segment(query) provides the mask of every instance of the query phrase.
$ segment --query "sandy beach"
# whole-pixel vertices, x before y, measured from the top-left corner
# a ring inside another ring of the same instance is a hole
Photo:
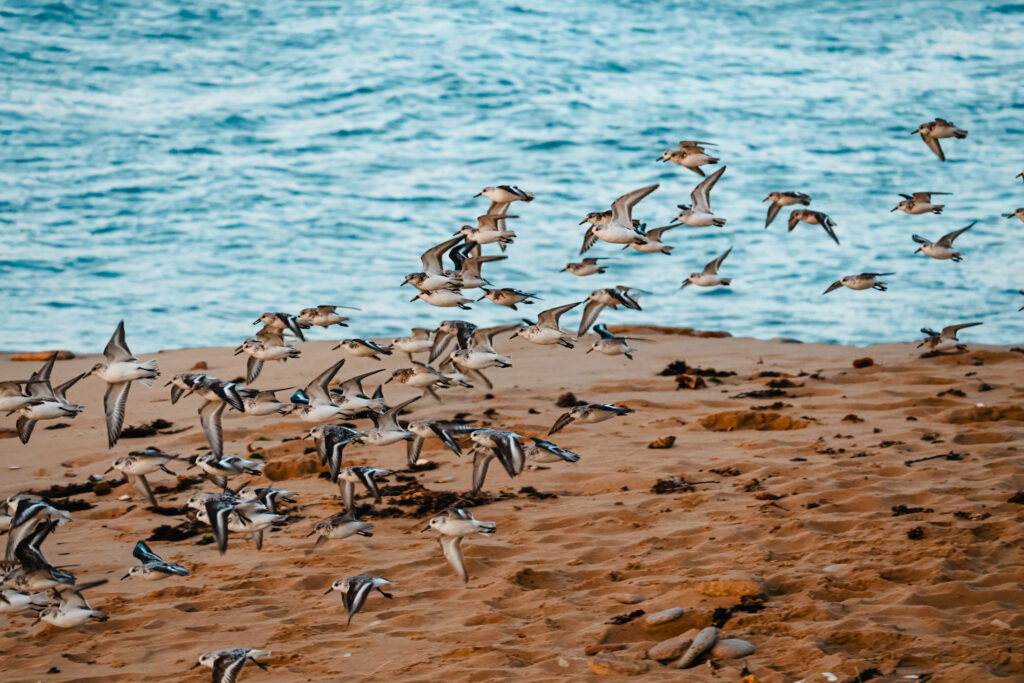
[[[665,329],[628,328],[645,339],[634,361],[509,342],[514,369],[487,371],[496,389],[454,389],[412,404],[408,419],[449,418],[457,414],[528,436],[543,436],[565,409],[555,406],[561,395],[630,406],[636,413],[595,425],[571,424],[551,439],[581,455],[580,463],[548,463],[512,479],[493,465],[474,515],[498,524],[494,536],[468,538],[463,547],[470,579],[464,586],[443,558],[433,533],[419,533],[444,491],[455,501],[470,488],[471,466],[429,439],[418,471],[406,471],[404,445],[348,447],[344,462],[400,470],[384,490],[384,502],[361,515],[377,523],[373,538],[336,539],[310,555],[312,524],[341,510],[337,487],[326,480],[297,419],[224,414],[225,454],[265,458],[266,477],[250,479],[300,493],[286,524],[268,533],[262,552],[236,533],[222,557],[202,526],[182,541],[149,541],[165,559],[188,566],[193,576],[156,583],[118,580],[133,563],[131,547],[159,527],[186,521],[178,509],[192,492],[216,489],[209,481],[156,492],[164,515],[148,509],[129,485],[73,495],[73,520],[47,540],[47,558],[73,567],[80,580],[111,579],[88,596],[110,619],[78,630],[56,630],[24,615],[4,615],[0,665],[4,681],[172,681],[209,679],[209,670],[187,672],[201,651],[240,646],[273,650],[268,673],[247,666],[244,681],[586,679],[635,673],[649,680],[754,681],[893,681],[931,674],[933,682],[1024,679],[1024,555],[1019,538],[1024,509],[1024,349],[972,345],[958,355],[924,358],[912,343],[851,347],[692,336]],[[5,432],[2,495],[85,482],[126,452],[152,445],[186,459],[206,449],[194,396],[172,405],[163,381],[202,362],[210,374],[229,380],[244,373],[244,362],[222,347],[155,353],[164,376],[155,388],[132,387],[126,425],[166,420],[165,432],[105,447],[101,381],[86,378],[69,395],[88,409],[67,427],[41,422],[27,447]],[[646,655],[659,642],[712,625],[755,646],[754,654],[680,672]],[[296,362],[268,363],[256,387],[299,386],[339,357],[328,342],[309,342]],[[362,572],[395,581],[392,601],[374,593],[346,631],[344,608],[337,594],[323,595],[333,580]],[[383,362],[349,359],[338,379],[372,369],[408,367],[397,354]],[[82,356],[56,364],[56,382],[89,368],[96,357]],[[21,378],[37,367],[0,356],[0,378]],[[384,388],[390,405],[416,394],[390,383]],[[683,616],[653,626],[649,615],[679,607]],[[152,475],[153,487],[177,485],[173,476]],[[197,472],[172,462],[179,477]],[[648,445],[675,437],[669,449]]]

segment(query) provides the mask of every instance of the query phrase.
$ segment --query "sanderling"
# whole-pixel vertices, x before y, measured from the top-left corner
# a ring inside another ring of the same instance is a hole
[[[19,545],[35,533],[37,527],[50,523],[61,526],[72,520],[69,512],[56,508],[45,501],[27,497],[18,498],[10,523],[4,562],[13,562],[16,558],[16,551]],[[44,536],[35,540],[36,544],[43,540]]]
[[[485,480],[489,464],[492,459],[497,458],[511,479],[515,477],[524,469],[525,457],[521,435],[511,431],[482,428],[471,432],[470,437],[474,443],[471,453],[473,457],[472,493],[477,493],[482,487]]]
[[[482,288],[483,294],[477,301],[483,300],[485,298],[496,304],[517,310],[517,304],[521,303],[526,304],[534,304],[530,299],[539,299],[537,295],[512,288],[490,289]]]
[[[375,523],[363,521],[354,518],[352,509],[347,507],[344,512],[336,514],[318,522],[306,537],[317,536],[313,546],[306,550],[306,554],[311,554],[330,539],[342,539],[357,535],[364,537],[372,537]]]
[[[677,227],[681,224],[673,224],[660,227],[651,230],[641,231],[643,235],[648,239],[644,243],[634,242],[626,245],[622,249],[631,248],[642,253],[661,253],[669,255],[674,248],[674,246],[664,244],[662,241],[662,235],[669,230]]]
[[[679,142],[679,148],[663,152],[658,160],[664,162],[670,162],[684,167],[704,178],[705,174],[699,167],[703,165],[716,164],[721,160],[707,154],[703,146],[713,146],[714,143],[687,140]]]
[[[422,272],[408,274],[402,284],[411,284],[418,289],[427,292],[443,288],[450,288],[458,285],[457,281],[445,275],[442,260],[443,255],[452,247],[462,242],[463,237],[459,236],[435,245],[430,248],[421,255]]]
[[[593,257],[589,258],[584,258],[581,262],[569,263],[559,272],[568,272],[579,277],[583,277],[595,274],[600,274],[606,272],[606,267],[598,265],[599,260],[607,260],[607,257]]]
[[[932,242],[921,236],[916,234],[912,236],[913,241],[921,245],[914,253],[923,252],[925,255],[938,260],[944,260],[949,259],[955,262],[962,262],[962,256],[960,252],[954,250],[953,243],[956,238],[963,233],[971,229],[976,223],[976,221],[963,228],[944,235],[936,242]]]
[[[765,223],[765,229],[773,222],[782,207],[798,204],[809,205],[811,201],[811,197],[805,193],[791,192],[771,192],[763,201],[768,201],[772,202],[768,208]]]
[[[149,581],[164,579],[172,575],[190,577],[190,572],[182,565],[166,562],[158,555],[152,552],[146,543],[140,540],[136,544],[132,553],[142,564],[131,567],[121,580],[127,579],[131,577],[140,577]]]
[[[505,214],[510,204],[516,201],[522,201],[526,203],[532,202],[534,198],[534,194],[520,189],[516,186],[508,185],[502,185],[494,187],[486,187],[473,197],[483,196],[491,200],[492,203],[488,210],[488,214]]]
[[[435,436],[441,440],[447,448],[461,458],[462,452],[455,436],[468,434],[480,427],[461,422],[453,421],[427,420],[419,420],[408,423],[407,429],[415,435],[414,439],[408,442],[407,451],[407,461],[411,469],[417,464],[425,439],[431,436]]]
[[[432,363],[444,354],[451,341],[455,340],[458,348],[463,349],[468,348],[472,336],[478,326],[466,321],[456,320],[447,320],[441,322],[434,333],[434,340],[428,362]]]
[[[461,545],[464,538],[473,534],[490,535],[496,531],[496,523],[475,520],[471,513],[461,508],[451,508],[448,515],[436,516],[430,519],[427,526],[423,531],[432,530],[439,532],[438,541],[445,557],[456,573],[464,582],[468,582],[468,577]]]
[[[191,383],[191,391],[205,400],[198,410],[201,425],[207,437],[212,454],[218,457],[223,454],[223,433],[221,419],[226,406],[230,406],[237,411],[244,412],[244,405],[237,385],[231,382],[227,382],[208,376],[202,376]]]
[[[480,246],[486,244],[497,243],[503,252],[508,245],[512,244],[517,236],[516,232],[506,229],[506,219],[518,218],[517,216],[496,214],[487,214],[477,217],[477,226],[464,225],[453,234],[463,237],[468,243],[474,244],[473,251],[477,253]]]
[[[576,337],[572,332],[560,328],[559,319],[563,314],[581,304],[583,302],[574,302],[542,311],[538,316],[537,323],[518,328],[511,337],[520,337],[532,343],[540,345],[550,345],[557,344],[570,349],[574,348]]]
[[[140,451],[133,451],[127,455],[116,458],[105,473],[115,470],[121,472],[148,501],[152,507],[157,507],[158,504],[145,476],[159,470],[168,474],[176,475],[166,467],[167,463],[177,459],[176,455],[165,453],[154,447],[150,447]]]
[[[334,403],[329,391],[329,384],[345,362],[344,358],[333,364],[311,381],[302,392],[308,402],[298,406],[293,412],[302,420],[306,422],[321,423],[328,422],[335,419],[344,411]]]
[[[48,595],[45,591],[41,592],[27,592],[11,588],[6,588],[0,591],[0,613],[14,613],[31,610],[37,613],[47,606],[49,599]]]
[[[935,120],[921,124],[916,130],[911,132],[910,135],[920,133],[922,139],[928,146],[942,161],[946,160],[942,149],[938,140],[945,138],[955,138],[962,139],[967,137],[968,131],[957,128],[953,123],[937,117]]]
[[[63,522],[58,519],[49,519],[39,523],[26,535],[20,537],[13,554],[13,560],[5,564],[5,573],[1,582],[4,586],[27,592],[52,589],[62,586],[72,586],[77,582],[74,575],[50,564],[42,554],[40,546],[54,529]]]
[[[413,354],[429,351],[433,345],[434,337],[434,330],[430,330],[425,328],[412,328],[410,335],[406,337],[396,338],[392,340],[392,346],[406,353],[411,361]]]
[[[1016,208],[1012,213],[1000,214],[1004,217],[1010,219],[1015,218],[1015,217],[1024,222],[1024,207]]]
[[[623,355],[632,360],[633,358],[631,354],[634,350],[628,344],[629,341],[652,341],[650,340],[636,337],[626,336],[617,336],[609,331],[604,324],[598,324],[593,326],[593,331],[598,334],[600,338],[594,342],[590,348],[585,352],[588,354],[595,350],[605,355]]]
[[[324,595],[337,590],[342,596],[348,616],[347,626],[351,623],[353,616],[360,611],[371,591],[375,589],[385,597],[391,599],[392,595],[384,591],[382,587],[395,585],[394,583],[383,578],[364,574],[354,576],[336,580]]]
[[[265,361],[285,361],[299,357],[301,352],[297,349],[285,343],[273,345],[258,339],[245,339],[240,346],[235,349],[234,356],[245,352],[249,357],[247,362],[246,383],[252,383],[257,379],[263,367]]]
[[[57,353],[55,351],[38,371],[31,374],[26,386],[26,393],[33,400],[14,411],[19,416],[15,426],[22,444],[27,444],[38,421],[56,419],[65,417],[74,418],[83,410],[83,406],[70,402],[65,393],[77,382],[89,374],[84,372],[53,389],[50,379]]]
[[[944,192],[916,192],[910,195],[899,193],[904,199],[897,204],[890,212],[894,212],[900,210],[911,215],[916,215],[928,213],[941,214],[944,207],[942,204],[933,204],[930,198],[934,195],[949,195],[952,193]]]
[[[425,395],[429,395],[440,403],[440,398],[434,390],[435,385],[448,386],[448,380],[436,369],[426,364],[412,361],[413,367],[394,370],[385,383],[395,381],[410,387],[422,390]]]
[[[461,289],[470,289],[479,288],[490,284],[488,280],[482,277],[481,268],[483,263],[505,260],[508,256],[500,255],[479,255],[480,247],[478,243],[470,241],[453,248],[449,253],[455,267],[455,271],[445,271],[445,275],[457,281]]]
[[[140,363],[126,345],[124,321],[120,321],[104,350],[105,362],[95,364],[88,374],[100,377],[108,386],[104,396],[108,441],[108,447],[113,447],[118,441],[123,423],[129,390],[132,382],[138,380],[148,387],[152,387],[155,379],[160,375],[157,360],[151,360]]]
[[[321,464],[328,464],[331,483],[336,482],[341,468],[344,448],[358,438],[364,436],[364,433],[342,425],[323,425],[312,428],[307,436],[311,437],[314,441]]]
[[[880,281],[878,278],[895,274],[893,273],[862,273],[860,274],[845,276],[839,280],[831,284],[822,294],[826,294],[841,287],[846,287],[855,290],[876,289],[880,291],[886,291],[887,287],[885,283]]]
[[[598,212],[590,212],[580,221],[578,225],[583,225],[588,223],[595,227],[609,224],[613,216],[613,212],[610,208],[609,210]],[[638,219],[631,219],[632,227],[639,228],[641,224]]]
[[[340,383],[339,387],[330,389],[329,393],[333,401],[339,408],[343,416],[354,416],[366,410],[370,410],[374,412],[382,412],[387,409],[383,397],[382,388],[379,384],[372,397],[367,395],[362,385],[363,380],[385,370],[382,368],[360,374],[349,378]]]
[[[394,473],[390,470],[364,466],[351,466],[340,469],[338,480],[346,510],[354,514],[355,510],[354,500],[355,488],[355,483],[361,483],[374,499],[375,503],[379,504],[383,501],[375,479],[386,477]]]
[[[492,367],[506,368],[511,367],[511,360],[509,356],[498,353],[493,346],[493,340],[496,335],[518,329],[522,326],[518,323],[478,329],[473,333],[469,348],[457,350],[451,354],[450,358],[454,364],[471,377],[482,380],[488,388],[492,388],[491,382],[478,371]]]
[[[812,225],[820,225],[830,237],[834,240],[836,244],[840,244],[839,240],[834,231],[836,224],[832,218],[822,212],[802,209],[798,209],[791,212],[788,223],[788,231],[792,231],[799,222],[805,222]]]
[[[675,219],[679,222],[693,227],[724,226],[726,219],[715,217],[710,206],[710,192],[725,171],[727,167],[723,166],[698,184],[691,193],[691,205],[681,204],[677,205],[680,210]]]
[[[264,416],[277,413],[284,415],[290,413],[295,408],[294,404],[280,401],[276,396],[276,392],[286,390],[292,387],[286,387],[277,389],[261,390],[246,388],[238,388],[239,394],[242,398],[244,413],[251,416]]]
[[[391,355],[392,352],[390,346],[383,346],[371,340],[355,338],[342,340],[331,350],[336,350],[341,348],[353,356],[365,358],[371,358],[375,360],[382,360],[378,354]]]
[[[327,328],[332,325],[347,327],[348,318],[337,313],[337,308],[344,308],[354,310],[360,310],[351,307],[335,305],[319,305],[313,308],[307,308],[300,311],[299,317],[304,320],[314,325]]]
[[[203,470],[210,479],[220,488],[226,488],[228,478],[243,474],[260,475],[266,463],[250,460],[236,456],[218,456],[210,453],[197,456],[187,469],[198,467]]]
[[[980,322],[972,322],[963,324],[951,325],[942,328],[940,333],[928,328],[921,328],[921,332],[928,336],[917,347],[927,346],[931,352],[941,352],[955,350],[959,351],[963,350],[967,347],[959,342],[957,334],[959,330],[983,324]]]
[[[592,327],[601,311],[606,307],[617,309],[619,305],[634,310],[642,310],[636,299],[641,290],[620,285],[616,287],[594,290],[588,296],[587,303],[584,309],[576,336],[581,337],[586,331]]]
[[[298,493],[271,487],[262,487],[246,486],[238,490],[237,494],[240,499],[245,500],[255,500],[262,504],[272,514],[277,514],[277,506],[279,502],[284,501],[295,504]]]
[[[90,621],[105,621],[109,618],[101,611],[91,607],[81,592],[107,583],[106,578],[81,584],[54,586],[54,600],[39,613],[39,619],[59,628],[74,628]]]
[[[654,184],[627,193],[613,201],[610,219],[606,222],[592,223],[585,234],[580,252],[581,255],[588,250],[599,240],[617,244],[629,244],[635,242],[646,242],[647,238],[634,225],[632,217],[632,210],[641,200],[658,188],[659,184]]]
[[[524,445],[524,455],[527,460],[538,463],[568,462],[573,463],[580,461],[580,456],[574,452],[561,447],[554,443],[537,437],[531,437],[533,443]]]
[[[584,404],[576,406],[558,418],[548,433],[549,436],[561,430],[573,421],[590,424],[597,423],[634,412],[631,408],[612,404]]]
[[[0,413],[12,413],[23,407],[30,405],[38,401],[38,399],[26,393],[23,387],[27,384],[27,381],[0,381]]]
[[[458,307],[464,310],[469,310],[468,304],[473,303],[473,300],[462,296],[459,290],[440,289],[431,291],[421,291],[409,301],[413,301],[420,299],[433,306],[445,308]]]
[[[266,312],[253,322],[253,325],[263,324],[267,329],[280,331],[282,334],[285,329],[291,332],[302,341],[306,341],[302,330],[311,328],[313,323],[308,320],[295,315],[281,312]]]
[[[249,534],[258,550],[262,549],[264,530],[275,524],[285,522],[287,518],[283,515],[272,513],[259,501],[253,500],[234,502],[221,498],[208,499],[204,506],[195,512],[196,520],[210,525],[220,553],[226,552],[228,540],[227,535],[229,531]]]
[[[414,435],[398,423],[398,415],[409,405],[419,400],[422,396],[417,396],[395,406],[382,414],[371,413],[371,418],[375,425],[373,429],[368,430],[363,434],[354,438],[357,443],[380,446],[387,445],[414,438]]]
[[[267,670],[267,666],[256,659],[258,657],[269,657],[272,653],[268,651],[244,648],[235,648],[204,653],[199,656],[198,661],[191,669],[204,666],[212,669],[212,683],[236,683],[242,669],[247,662],[251,662],[263,670]]]
[[[725,286],[730,286],[733,278],[723,278],[718,275],[718,270],[723,262],[731,252],[732,246],[718,257],[706,265],[702,272],[696,273],[691,273],[683,283],[680,288],[681,289],[691,284],[702,287]]]

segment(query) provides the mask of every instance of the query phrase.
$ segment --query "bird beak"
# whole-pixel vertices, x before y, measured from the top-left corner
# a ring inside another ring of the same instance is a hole
[[[196,662],[189,670],[195,669],[196,668],[200,666],[200,662]]]
[[[386,384],[392,381],[393,377],[390,377],[384,381],[384,384]]]
[[[342,345],[339,343],[339,344],[332,348],[331,350],[337,350],[339,347],[340,349]]]
[[[691,284],[689,280],[683,282],[680,288],[680,290],[686,287],[690,284]]]
[[[237,356],[238,355],[243,352],[243,348],[240,346],[236,348],[233,355]]]
[[[171,386],[173,383],[173,381],[169,381],[163,386],[168,387],[166,386]]]
[[[424,528],[420,530],[420,534],[421,533],[428,531],[430,529],[429,522]]]
[[[482,192],[481,192],[474,195],[474,198],[482,196]]]
[[[487,296],[485,293],[484,295],[477,299],[476,301],[480,301],[486,298]]]
[[[307,433],[301,437],[300,440],[304,440],[312,437],[310,433]]]
[[[593,349],[593,347],[590,348],[589,347],[585,353],[585,354],[589,354]]]
[[[127,574],[122,577],[121,578],[122,581],[129,578],[130,574]]]
[[[761,202],[770,201],[770,197],[767,197]]]
[[[510,337],[510,339],[515,338],[518,336],[519,332],[518,328]]]
[[[899,208],[898,206],[891,209],[890,212],[894,212]]]
[[[409,302],[413,302],[420,298],[419,295],[418,295],[409,300],[411,301]]]
[[[258,319],[253,322],[253,325],[257,325],[261,323],[261,321],[262,320]]]
[[[332,592],[333,591],[333,587],[330,588],[324,592],[324,595],[326,595]]]

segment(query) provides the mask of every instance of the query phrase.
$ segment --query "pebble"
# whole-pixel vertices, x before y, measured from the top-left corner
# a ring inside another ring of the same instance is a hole
[[[704,654],[713,647],[718,638],[719,630],[715,627],[711,626],[701,630],[694,639],[690,646],[674,666],[680,669],[687,668],[695,665]]]
[[[131,500],[131,496],[126,494],[121,496],[117,499],[120,501],[129,501]]]
[[[600,675],[640,675],[648,672],[649,666],[647,662],[639,660],[629,660],[621,659],[609,653],[602,653],[589,660],[589,667],[591,672]]]
[[[642,595],[623,593],[614,593],[609,596],[610,599],[623,604],[636,604],[641,602],[645,599]]]
[[[613,652],[623,650],[627,648],[627,645],[622,643],[607,643],[603,644],[600,644],[588,646],[584,649],[587,656],[592,656],[604,652]]]
[[[764,595],[764,581],[760,577],[748,576],[729,578],[703,582],[696,587],[704,595],[715,597],[732,597],[755,596]]]
[[[649,614],[645,618],[645,624],[648,626],[657,626],[674,621],[683,616],[684,610],[678,606]]]
[[[676,441],[676,437],[672,435],[664,436],[657,439],[648,444],[647,449],[665,449],[672,448]]]
[[[709,656],[714,659],[733,659],[745,657],[754,653],[755,649],[753,645],[745,640],[731,638],[733,639],[726,639],[718,640],[712,648]]]
[[[681,656],[691,645],[694,640],[690,637],[685,637],[681,635],[660,642],[648,649],[647,654],[648,658],[653,660],[660,661],[674,660]]]

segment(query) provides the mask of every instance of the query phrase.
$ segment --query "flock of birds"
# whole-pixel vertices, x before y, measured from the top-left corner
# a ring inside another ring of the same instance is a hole
[[[510,368],[511,358],[495,349],[497,339],[519,337],[532,344],[572,348],[591,329],[597,335],[586,351],[633,358],[630,343],[648,340],[616,334],[596,321],[604,308],[641,310],[639,289],[618,286],[593,290],[586,299],[548,308],[532,319],[482,329],[464,320],[444,320],[435,329],[417,328],[387,344],[360,338],[343,339],[333,348],[353,357],[380,361],[400,351],[408,356],[408,367],[396,369],[368,395],[362,383],[384,371],[384,367],[334,382],[346,359],[337,360],[284,401],[277,394],[287,389],[254,389],[265,362],[285,362],[302,356],[297,345],[311,328],[348,327],[343,306],[323,305],[292,313],[266,312],[253,323],[263,327],[234,350],[247,358],[244,384],[223,380],[198,372],[182,372],[168,382],[172,404],[193,394],[201,399],[197,414],[210,450],[187,460],[188,468],[198,468],[216,489],[192,494],[185,504],[191,521],[210,525],[219,552],[226,553],[231,533],[249,535],[259,551],[266,532],[286,522],[280,506],[296,503],[296,493],[268,486],[232,485],[234,480],[262,476],[263,462],[224,454],[222,415],[227,408],[252,417],[289,415],[310,426],[306,433],[342,499],[342,511],[313,525],[310,554],[330,540],[372,535],[375,524],[356,518],[356,486],[362,487],[377,504],[383,499],[378,485],[395,471],[371,466],[343,466],[343,454],[348,445],[385,446],[405,442],[406,465],[416,466],[426,440],[436,438],[455,455],[473,459],[471,494],[482,490],[490,463],[496,459],[510,478],[520,475],[527,463],[576,462],[580,456],[547,439],[573,422],[592,425],[633,412],[616,404],[579,404],[557,418],[545,438],[530,437],[456,418],[401,421],[408,406],[428,396],[440,404],[438,391],[454,387],[494,386],[482,370]],[[79,581],[74,574],[47,561],[40,548],[51,533],[71,520],[71,514],[48,501],[17,493],[6,499],[0,525],[8,534],[0,584],[0,613],[31,613],[54,627],[73,628],[108,617],[90,605],[82,593],[108,580]],[[535,303],[537,295],[511,287],[496,288],[480,273],[483,265],[508,258],[504,253],[483,255],[482,247],[495,243],[503,253],[517,235],[507,228],[512,204],[533,202],[534,194],[504,184],[480,191],[491,203],[485,214],[421,255],[421,271],[409,274],[401,284],[416,288],[415,299],[437,307],[466,309],[474,301],[463,293],[478,288],[483,299],[511,309]],[[51,381],[56,353],[26,380],[0,381],[0,412],[17,415],[17,436],[27,445],[38,421],[75,418],[84,408],[66,395],[78,382],[92,375],[105,382],[104,406],[109,448],[114,448],[122,433],[131,385],[138,381],[151,388],[161,372],[155,360],[140,361],[129,349],[122,320],[104,350],[104,361],[55,387]],[[702,176],[673,224],[649,230],[632,215],[637,204],[659,187],[653,184],[622,195],[605,211],[589,213],[579,224],[588,224],[580,255],[602,241],[648,253],[670,254],[674,247],[664,242],[666,233],[677,226],[722,227],[727,221],[712,212],[710,193],[727,168],[723,165],[707,177],[701,167],[720,163],[705,150],[711,143],[687,140],[659,157]],[[461,544],[465,538],[496,533],[496,523],[476,520],[468,509],[454,507],[428,520],[423,531],[435,531],[443,555],[463,583],[469,581]],[[146,477],[186,460],[154,447],[118,456],[104,475],[115,470],[133,484],[150,506],[159,505]],[[378,576],[360,574],[337,579],[326,592],[339,592],[350,622],[375,590],[388,599],[393,582]],[[262,666],[268,651],[240,648],[203,653],[196,664],[212,668],[214,683],[233,683],[247,662]],[[138,562],[121,579],[157,580],[191,575],[185,566],[165,561],[142,540],[131,553]],[[936,260],[962,260],[952,243],[975,223],[933,241],[914,234],[920,252]],[[936,353],[963,349],[956,333],[980,321],[924,331],[923,346]],[[914,130],[943,161],[940,139],[966,137],[966,132],[938,118]],[[732,279],[718,275],[731,248],[701,270],[686,277],[681,286],[728,286]],[[941,192],[914,192],[892,208],[913,215],[942,213],[943,206],[932,201]],[[767,228],[785,207],[807,207],[812,199],[803,192],[774,192],[768,195]],[[788,218],[789,231],[802,222],[820,226],[837,244],[836,224],[825,212],[794,208]],[[884,273],[862,273],[839,278],[824,293],[840,288],[885,290]],[[384,386],[393,381],[423,393],[391,407],[385,401]],[[582,277],[606,272],[598,256],[567,264],[563,271]],[[561,327],[561,317],[582,304],[581,320],[572,330]],[[1024,207],[1006,215],[1024,220]],[[372,427],[356,429],[357,420],[368,420]]]

